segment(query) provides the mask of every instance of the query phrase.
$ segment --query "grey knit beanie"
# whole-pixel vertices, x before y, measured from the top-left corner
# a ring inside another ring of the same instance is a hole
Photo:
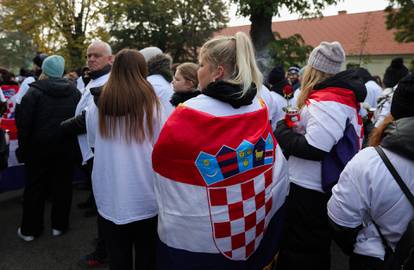
[[[320,71],[330,74],[334,74],[338,73],[341,69],[341,67],[345,60],[345,53],[340,43],[336,41],[331,43],[327,42],[321,42],[319,46],[313,49],[309,57],[308,61],[308,65]]]

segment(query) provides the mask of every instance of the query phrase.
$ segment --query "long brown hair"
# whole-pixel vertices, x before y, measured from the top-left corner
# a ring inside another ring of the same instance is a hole
[[[325,73],[314,68],[308,65],[305,69],[302,81],[302,85],[301,89],[300,94],[297,100],[297,106],[300,110],[305,104],[305,102],[308,98],[312,90],[314,89],[315,85],[319,83],[332,76],[334,75],[332,74]]]
[[[159,101],[152,87],[146,79],[148,72],[147,65],[145,60],[141,53],[136,50],[130,49],[122,49],[115,57],[110,76],[108,81],[105,85],[99,99],[99,130],[103,138],[113,138],[119,130],[128,142],[134,141],[141,142],[148,136],[152,139],[154,135],[155,113],[158,120],[160,107]]]
[[[368,141],[369,146],[376,146],[380,145],[381,142],[383,137],[384,137],[384,132],[385,130],[394,120],[393,116],[390,114],[387,116],[386,116],[381,124],[373,130],[369,138],[369,143]]]

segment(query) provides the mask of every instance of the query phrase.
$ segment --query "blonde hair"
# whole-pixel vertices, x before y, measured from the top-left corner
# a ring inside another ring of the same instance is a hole
[[[317,84],[327,79],[328,78],[333,76],[333,74],[329,74],[318,70],[308,65],[305,69],[303,76],[301,89],[300,94],[297,100],[297,106],[300,110],[303,107],[311,92]]]
[[[219,36],[208,41],[203,45],[200,51],[200,58],[206,60],[207,62],[215,67],[222,66],[229,71],[229,78],[223,79],[226,81],[233,84],[242,85],[244,96],[253,82],[255,84],[257,89],[260,89],[263,80],[263,76],[257,66],[253,46],[247,35],[241,32],[237,32],[234,36]]]
[[[187,62],[177,66],[176,71],[178,71],[184,79],[189,81],[192,82],[194,88],[196,88],[198,85],[197,71],[199,67],[197,64],[189,62]]]

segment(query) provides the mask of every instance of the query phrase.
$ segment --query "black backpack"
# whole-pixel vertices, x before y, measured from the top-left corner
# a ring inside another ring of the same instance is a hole
[[[389,246],[385,238],[382,234],[378,225],[374,222],[373,222],[377,229],[380,235],[383,244],[385,249],[385,255],[383,267],[380,269],[387,270],[414,270],[414,219],[409,222],[405,231],[402,235],[396,246],[395,251]],[[378,153],[390,172],[413,207],[414,209],[414,197],[390,161],[382,149],[383,148],[379,147],[374,147]]]

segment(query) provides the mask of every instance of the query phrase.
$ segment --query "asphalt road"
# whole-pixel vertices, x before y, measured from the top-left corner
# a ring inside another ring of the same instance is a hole
[[[48,204],[45,213],[45,230],[42,236],[31,242],[27,243],[18,238],[16,234],[17,229],[20,223],[21,213],[21,198],[22,190],[4,193],[0,193],[0,270],[76,270],[81,269],[77,264],[78,259],[93,250],[92,242],[96,236],[96,217],[86,218],[82,216],[83,211],[76,208],[77,203],[85,200],[89,194],[85,191],[81,190],[74,190],[74,194],[72,206],[70,231],[59,237],[52,237],[50,233],[50,205]],[[347,258],[340,252],[336,246],[333,246],[332,251],[333,260],[332,265],[332,270],[348,270]]]
[[[50,230],[50,204],[48,204],[45,213],[45,230],[40,237],[31,242],[25,242],[18,238],[16,234],[17,229],[20,224],[21,214],[21,197],[22,191],[17,191],[0,194],[0,270],[63,270],[82,269],[76,265],[79,258],[93,250],[92,242],[96,236],[96,217],[91,217],[87,218],[83,217],[83,211],[76,208],[77,203],[86,199],[88,195],[87,191],[74,190],[73,205],[71,214],[70,231],[63,235],[58,237],[52,237]]]

